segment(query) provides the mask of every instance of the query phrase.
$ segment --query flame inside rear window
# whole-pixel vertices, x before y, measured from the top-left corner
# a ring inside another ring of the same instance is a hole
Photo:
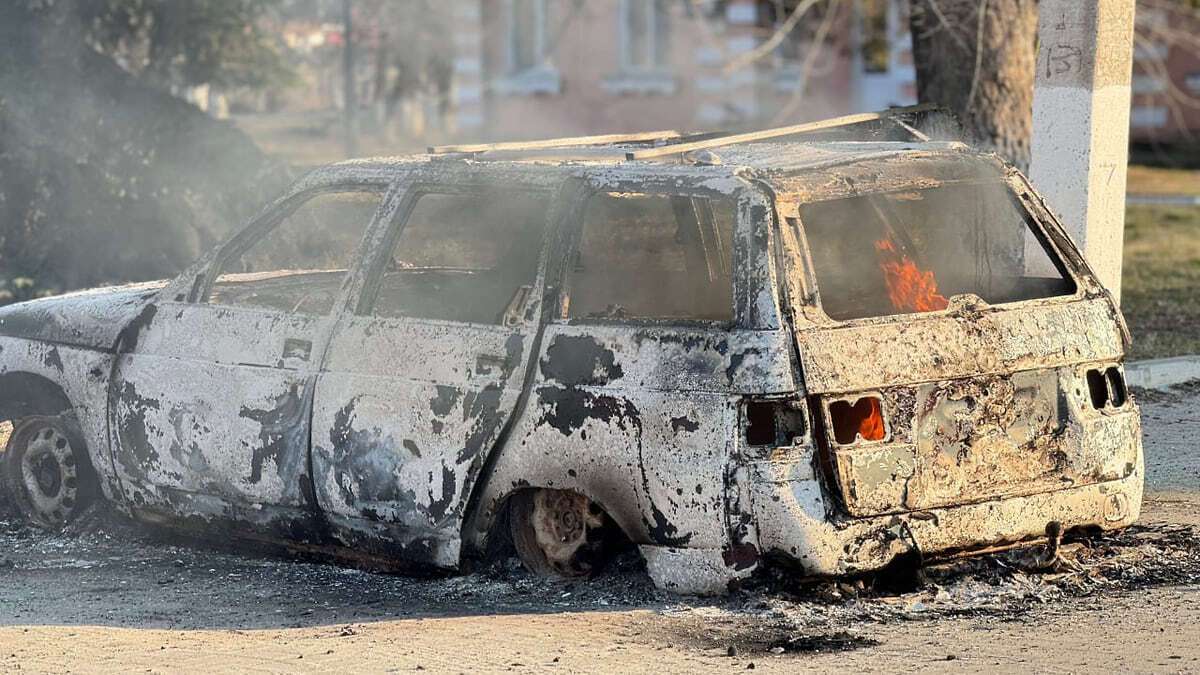
[[[924,189],[867,194],[802,205],[800,219],[811,253],[821,304],[828,316],[836,320],[938,311],[948,308],[954,296],[965,296],[974,304],[995,304],[1074,294],[1075,285],[1005,181],[983,177]]]

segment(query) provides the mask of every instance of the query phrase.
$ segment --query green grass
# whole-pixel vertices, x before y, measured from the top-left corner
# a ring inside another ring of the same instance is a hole
[[[1187,354],[1200,354],[1200,207],[1131,206],[1126,209],[1125,254],[1122,279],[1122,307],[1134,338],[1131,359],[1157,358]]]
[[[1127,192],[1134,194],[1200,194],[1200,170],[1195,170],[1159,167],[1140,165],[1130,165],[1128,169]]]

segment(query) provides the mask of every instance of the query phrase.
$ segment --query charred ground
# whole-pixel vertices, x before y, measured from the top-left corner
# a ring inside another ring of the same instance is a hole
[[[1140,524],[1120,532],[1065,540],[1056,558],[1039,547],[926,566],[920,573],[796,583],[781,575],[760,575],[728,598],[713,600],[682,598],[655,590],[635,555],[626,555],[591,582],[554,582],[529,575],[511,559],[460,577],[411,578],[354,569],[276,549],[214,541],[195,542],[170,533],[138,527],[104,507],[95,507],[66,532],[49,533],[16,523],[6,509],[0,523],[0,664],[46,670],[79,655],[76,645],[126,644],[133,654],[160,638],[165,650],[198,641],[210,659],[213,650],[239,651],[246,658],[293,649],[310,659],[289,669],[304,670],[368,643],[381,650],[378,665],[396,660],[434,668],[455,666],[446,653],[481,651],[472,664],[517,668],[476,644],[445,642],[444,631],[510,636],[523,651],[518,663],[551,669],[601,650],[619,655],[653,654],[672,659],[742,668],[785,667],[790,659],[863,658],[880,667],[979,659],[966,644],[1068,624],[1078,626],[1136,623],[1143,629],[1189,644],[1187,620],[1157,603],[1182,602],[1200,586],[1200,505],[1191,476],[1198,466],[1194,454],[1171,439],[1194,437],[1189,430],[1199,423],[1190,412],[1200,398],[1194,386],[1162,393],[1139,392],[1147,416],[1147,451],[1151,492]],[[1199,654],[1131,654],[1132,664],[1147,665],[1151,657],[1186,668]],[[907,653],[921,635],[939,643],[935,652]],[[1015,643],[996,649],[1030,659]],[[50,631],[44,642],[30,643],[23,635]],[[1070,654],[1091,654],[1092,647],[1067,645]]]

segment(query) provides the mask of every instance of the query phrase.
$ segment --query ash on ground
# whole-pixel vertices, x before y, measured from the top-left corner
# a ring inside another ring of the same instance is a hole
[[[690,615],[706,627],[699,642],[727,641],[751,652],[836,651],[870,645],[864,624],[969,615],[1018,618],[1048,603],[1149,587],[1200,583],[1200,538],[1192,527],[1144,526],[1064,542],[1052,557],[1043,546],[925,566],[898,590],[895,575],[848,580],[795,581],[780,573],[766,574],[724,599],[681,598],[654,589],[635,552],[626,553],[593,580],[564,582],[533,577],[512,560],[499,561],[475,573],[449,577],[415,578],[358,570],[244,545],[197,544],[170,534],[142,529],[99,505],[66,532],[48,533],[8,520],[0,521],[0,573],[10,583],[0,584],[0,622],[7,624],[69,623],[181,628],[198,627],[247,628],[352,624],[385,618],[610,610],[642,608],[670,615]]]

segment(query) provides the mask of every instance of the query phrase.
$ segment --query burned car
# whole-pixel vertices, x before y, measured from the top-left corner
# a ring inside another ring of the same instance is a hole
[[[1122,382],[1128,333],[1113,300],[1024,176],[995,157],[924,137],[864,142],[781,138],[826,124],[777,132],[699,139],[668,134],[434,149],[417,157],[342,162],[307,174],[247,226],[174,280],[74,293],[0,308],[0,418],[12,423],[3,469],[12,498],[29,521],[58,528],[94,498],[107,500],[138,521],[249,537],[417,570],[456,571],[512,545],[528,568],[550,574],[586,575],[619,540],[637,545],[656,584],[681,592],[717,592],[760,568],[781,566],[800,576],[867,573],[903,559],[931,559],[1038,541],[1050,532],[1126,526],[1139,516],[1143,477],[1139,411]]]

